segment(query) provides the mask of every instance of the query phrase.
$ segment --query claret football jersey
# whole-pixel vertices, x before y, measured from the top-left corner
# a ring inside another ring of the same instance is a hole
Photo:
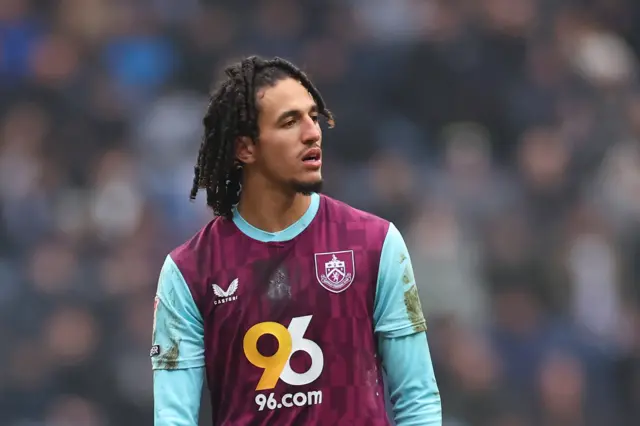
[[[156,301],[152,361],[154,369],[171,369],[205,368],[207,385],[210,391],[214,425],[390,425],[386,413],[377,335],[400,336],[422,332],[426,329],[406,248],[399,233],[393,224],[325,196],[312,194],[310,208],[300,220],[282,232],[270,233],[254,228],[235,213],[233,221],[217,217],[187,242],[170,253],[162,270]]]

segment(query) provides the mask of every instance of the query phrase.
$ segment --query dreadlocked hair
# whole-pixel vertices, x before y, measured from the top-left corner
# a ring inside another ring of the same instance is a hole
[[[274,86],[277,82],[287,78],[297,79],[308,91],[317,105],[319,113],[325,117],[330,127],[334,125],[333,115],[327,108],[319,91],[312,83],[306,74],[290,62],[277,57],[268,61],[256,56],[252,56],[226,68],[224,72],[226,76],[212,93],[203,121],[204,127],[204,134],[194,169],[194,176],[190,199],[195,200],[199,189],[206,189],[207,204],[213,211],[215,215],[231,218],[234,206],[239,202],[242,177],[242,164],[235,159],[235,142],[240,137],[248,137],[255,141],[259,140],[258,115],[256,96],[258,91],[266,86]]]

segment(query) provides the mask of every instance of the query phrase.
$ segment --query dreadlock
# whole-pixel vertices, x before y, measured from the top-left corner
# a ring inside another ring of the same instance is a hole
[[[254,55],[224,69],[226,77],[211,94],[208,107],[203,120],[204,134],[194,169],[194,176],[190,199],[195,200],[199,189],[206,189],[207,205],[212,208],[216,215],[231,218],[233,207],[239,202],[242,176],[242,165],[235,159],[235,143],[238,138],[245,136],[257,142],[259,135],[256,99],[257,91],[267,86],[274,86],[277,82],[287,78],[296,79],[308,90],[317,105],[320,114],[326,118],[330,127],[334,125],[333,116],[326,106],[321,94],[304,72],[288,61],[277,57],[271,60],[264,60]]]

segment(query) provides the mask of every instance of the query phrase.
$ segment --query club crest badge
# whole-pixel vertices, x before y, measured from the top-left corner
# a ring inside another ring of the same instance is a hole
[[[353,282],[355,275],[355,263],[353,250],[336,252],[322,253],[315,253],[315,268],[316,276],[320,284],[326,289],[332,292],[337,293],[345,291]]]

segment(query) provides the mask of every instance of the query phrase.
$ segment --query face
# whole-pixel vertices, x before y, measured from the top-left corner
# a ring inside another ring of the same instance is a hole
[[[259,134],[259,140],[257,144],[245,137],[239,144],[237,155],[238,159],[245,164],[245,170],[249,173],[258,173],[274,184],[301,193],[319,192],[322,182],[321,165],[321,129],[318,122],[318,110],[311,94],[296,80],[288,78],[277,82],[274,86],[261,89],[257,94]]]

